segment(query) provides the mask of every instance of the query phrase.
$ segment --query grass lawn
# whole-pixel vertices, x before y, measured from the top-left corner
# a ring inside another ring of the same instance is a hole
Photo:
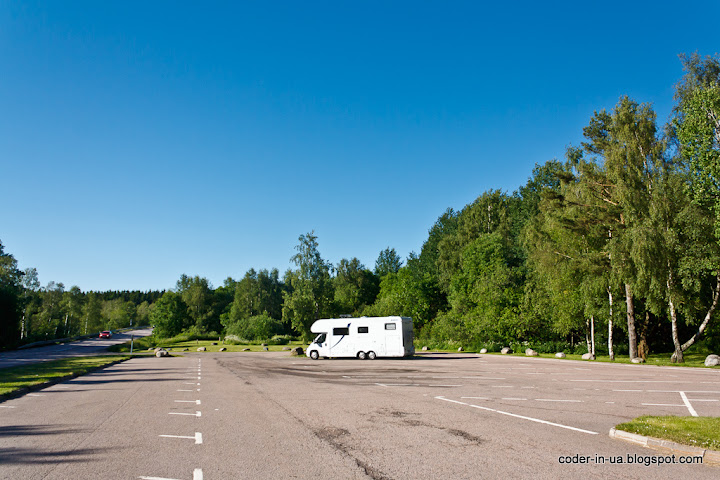
[[[127,356],[94,356],[90,357],[76,357],[7,368],[0,369],[0,398],[23,388],[42,384],[63,378],[81,375],[99,367],[131,358]]]
[[[704,362],[708,353],[694,353],[686,352],[684,355],[684,363],[680,364],[672,363],[670,359],[672,353],[656,354],[649,355],[646,364],[649,365],[666,366],[687,367],[720,368],[720,367],[705,367]],[[619,363],[632,364],[628,356],[624,356],[616,355],[615,360],[611,363]],[[567,354],[565,360],[571,360],[590,361],[588,360],[582,360],[582,355]],[[611,362],[609,356],[599,356],[593,361],[598,362]],[[540,353],[538,357],[545,358],[555,358],[555,354],[550,354]],[[514,356],[520,356],[525,357],[524,351],[511,354]],[[488,354],[502,355],[502,354],[490,352]]]
[[[663,416],[641,416],[629,422],[617,425],[616,429],[628,432],[672,441],[681,444],[720,451],[720,418],[714,417],[685,417]]]
[[[164,348],[172,353],[181,353],[186,347],[188,352],[197,352],[197,348],[201,347],[205,347],[207,352],[218,352],[220,348],[226,348],[228,352],[240,352],[249,349],[249,351],[258,352],[263,351],[264,346],[252,344],[244,344],[236,345],[216,340],[178,340],[168,339],[156,341],[146,337],[146,338],[135,340],[133,353],[141,353],[145,352],[149,349],[160,347]],[[291,342],[286,345],[267,345],[268,351],[281,351],[285,348],[294,348],[300,346],[305,350],[306,344],[299,342]],[[130,352],[130,343],[126,343],[111,347],[111,351],[126,353]]]

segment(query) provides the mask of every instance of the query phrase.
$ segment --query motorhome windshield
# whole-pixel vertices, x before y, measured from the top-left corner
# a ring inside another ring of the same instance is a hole
[[[321,344],[324,342],[325,342],[326,337],[326,333],[321,333],[315,338],[314,343]]]

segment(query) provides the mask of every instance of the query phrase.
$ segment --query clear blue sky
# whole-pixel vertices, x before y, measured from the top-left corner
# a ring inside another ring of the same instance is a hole
[[[217,2],[141,1],[91,1],[4,1],[0,7],[0,239],[22,268],[37,267],[43,285],[52,280],[87,290],[172,288],[181,274],[205,276],[217,287],[229,276],[240,279],[250,267],[288,269],[299,235],[315,230],[323,257],[332,262],[356,256],[371,269],[380,250],[393,246],[403,258],[420,249],[434,220],[449,207],[459,209],[490,188],[512,192],[526,182],[535,164],[562,157],[568,144],[577,144],[594,110],[611,109],[622,94],[654,105],[663,124],[672,109],[673,86],[683,75],[678,53],[715,54],[719,49],[720,2],[709,0],[682,3],[659,1],[547,2],[239,1]]]

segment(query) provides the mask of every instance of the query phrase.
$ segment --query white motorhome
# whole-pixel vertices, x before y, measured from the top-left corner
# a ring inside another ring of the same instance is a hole
[[[378,357],[402,357],[414,355],[413,334],[413,323],[411,317],[389,316],[387,317],[371,317],[328,319],[321,319],[314,322],[311,327],[311,332],[318,334],[314,340],[307,349],[306,355],[313,359],[321,357],[356,357],[360,359],[374,359]]]

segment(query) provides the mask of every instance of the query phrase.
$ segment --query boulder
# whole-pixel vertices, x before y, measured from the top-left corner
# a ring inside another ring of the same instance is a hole
[[[163,348],[159,347],[158,347],[154,349],[154,352],[157,353],[159,351],[164,350]]]
[[[720,365],[720,356],[713,354],[707,356],[705,360],[704,365],[708,367],[712,367]]]
[[[169,356],[169,353],[166,351],[161,349],[155,352],[155,356],[159,358],[161,357],[165,357]]]
[[[525,352],[526,356],[538,356],[538,352],[537,352],[530,348],[527,348]]]
[[[479,353],[483,354],[487,353],[488,349],[487,351],[487,348],[482,348]]]
[[[263,351],[269,351],[269,350],[267,346],[264,346],[263,349]]]
[[[556,358],[566,358],[566,354],[563,352],[557,352],[555,355]]]
[[[219,344],[217,342],[213,342],[212,341],[211,345],[215,346]]]
[[[636,358],[632,358],[631,361],[632,363],[637,364],[645,363],[645,359],[644,359],[640,357],[634,357]]]
[[[427,346],[423,346],[421,350],[424,351],[428,351],[428,347]]]
[[[582,357],[583,360],[594,360],[595,358],[595,356],[591,353],[588,352],[588,353],[583,354]]]
[[[509,354],[513,353],[513,350],[509,347],[503,347],[500,352],[502,354]]]
[[[293,356],[302,356],[304,353],[304,351],[302,347],[297,347],[290,350],[290,355]]]
[[[200,352],[204,352],[206,351],[206,347],[200,347],[196,349],[198,350],[196,351]]]
[[[189,351],[189,349],[188,348],[184,348],[180,351]]]
[[[222,347],[218,350],[221,352],[223,352],[227,350],[227,348],[223,347]]]
[[[459,347],[457,351],[460,352],[464,351],[463,350],[463,347]]]
[[[251,351],[251,349],[249,348],[244,348],[240,351]]]
[[[290,347],[284,346],[286,347],[282,347],[282,351],[290,351],[291,349]]]

